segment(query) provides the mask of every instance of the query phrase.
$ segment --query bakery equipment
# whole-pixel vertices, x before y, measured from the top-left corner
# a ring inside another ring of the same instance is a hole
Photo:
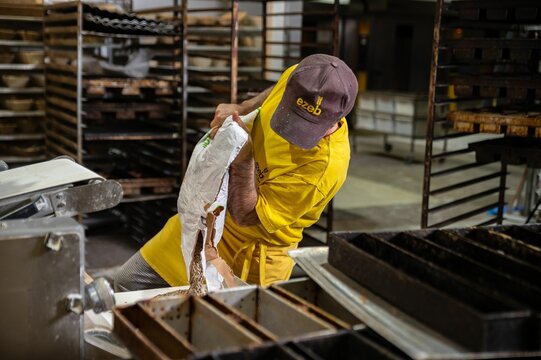
[[[67,157],[52,160],[4,171],[0,175],[0,220],[4,220],[28,218],[35,218],[53,215],[58,216],[71,216],[103,210],[117,205],[122,198],[122,188],[118,182],[106,179],[76,163]]]
[[[0,325],[0,354],[5,358],[83,358],[83,312],[87,310],[99,313],[111,309],[115,303],[112,288],[103,277],[84,286],[84,249],[85,237],[83,227],[72,216],[106,209],[117,205],[122,198],[122,188],[117,182],[105,179],[67,158],[59,158],[23,167],[0,171],[0,305],[4,318]]]

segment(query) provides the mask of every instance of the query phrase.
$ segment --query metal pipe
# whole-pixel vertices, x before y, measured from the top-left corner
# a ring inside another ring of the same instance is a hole
[[[238,11],[239,9],[238,0],[232,0],[231,21],[231,70],[230,74],[231,80],[231,103],[237,103],[238,98],[238,46],[239,34]]]
[[[426,228],[428,225],[428,215],[431,179],[432,153],[433,147],[434,125],[434,120],[436,116],[435,109],[436,92],[437,74],[437,67],[439,63],[439,53],[438,48],[440,44],[440,28],[442,19],[443,7],[443,0],[437,0],[435,10],[435,17],[433,34],[432,55],[430,79],[428,105],[427,131],[425,152],[424,169],[424,177],[422,203],[421,228]]]
[[[447,192],[458,189],[464,187],[476,184],[490,180],[501,176],[501,175],[500,171],[496,173],[476,178],[451,185],[440,188],[430,191],[429,195],[431,196]]]
[[[431,213],[442,211],[453,207],[457,205],[464,204],[474,200],[480,199],[499,192],[500,190],[500,186],[488,190],[480,193],[467,196],[447,203],[431,208],[428,211]]]
[[[443,170],[438,171],[430,174],[430,176],[435,177],[441,176],[449,174],[466,170],[478,167],[481,167],[485,165],[487,165],[475,162],[473,163],[466,164]]]
[[[454,223],[463,220],[470,218],[476,215],[481,214],[489,210],[493,209],[497,207],[499,203],[497,202],[492,204],[491,204],[462,214],[448,219],[432,225],[428,226],[430,228],[440,228]]]
[[[181,82],[181,90],[182,102],[181,104],[182,108],[181,139],[181,173],[183,178],[187,167],[188,161],[187,155],[188,151],[187,129],[188,113],[188,73],[187,69],[188,61],[188,45],[187,32],[188,34],[187,24],[188,0],[182,0],[181,7],[182,31],[181,35],[182,41],[181,49],[182,53]]]

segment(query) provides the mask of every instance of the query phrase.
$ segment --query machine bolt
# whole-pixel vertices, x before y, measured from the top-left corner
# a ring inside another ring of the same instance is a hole
[[[77,314],[82,314],[84,310],[83,302],[82,297],[80,294],[69,294],[66,300],[67,306],[68,311],[70,311]]]
[[[62,215],[63,212],[66,205],[66,201],[64,192],[60,192],[55,195],[56,202],[55,200],[55,210],[57,213],[57,215]]]
[[[62,247],[64,238],[63,235],[53,234],[49,234],[49,235],[45,241],[45,246],[54,251],[60,251]]]

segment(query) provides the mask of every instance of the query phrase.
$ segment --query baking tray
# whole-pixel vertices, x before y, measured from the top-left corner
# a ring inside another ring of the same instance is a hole
[[[301,304],[295,303],[269,290],[251,286],[245,286],[212,293],[202,298],[185,295],[171,296],[156,298],[126,307],[119,307],[114,310],[115,322],[114,332],[128,347],[136,357],[165,359],[184,358],[189,354],[219,351],[247,346],[258,346],[264,342],[310,334],[325,333],[332,333],[342,328],[341,322],[329,315],[323,316]]]
[[[289,252],[299,266],[320,286],[329,293],[343,306],[349,309],[354,315],[358,317],[369,327],[413,359],[499,359],[522,358],[536,358],[541,356],[541,351],[509,352],[473,352],[454,342],[432,330],[340,272],[328,263],[329,248],[325,247],[311,247],[298,249]]]
[[[340,237],[335,235],[330,238],[329,263],[390,302],[445,336],[474,351],[496,351],[507,350],[514,351],[532,347],[532,342],[538,337],[529,335],[537,331],[537,327],[532,320],[531,312],[512,299],[489,289],[478,285],[438,266],[436,262],[427,261],[373,235],[367,234],[345,234]]]

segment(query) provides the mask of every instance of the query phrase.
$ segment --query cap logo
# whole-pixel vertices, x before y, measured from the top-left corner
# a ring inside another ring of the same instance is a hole
[[[315,106],[312,105],[303,99],[299,97],[296,102],[298,106],[302,107],[304,109],[308,112],[316,116],[318,116],[321,114],[321,110],[320,105],[322,104],[323,98],[320,96],[318,96],[317,101]]]

